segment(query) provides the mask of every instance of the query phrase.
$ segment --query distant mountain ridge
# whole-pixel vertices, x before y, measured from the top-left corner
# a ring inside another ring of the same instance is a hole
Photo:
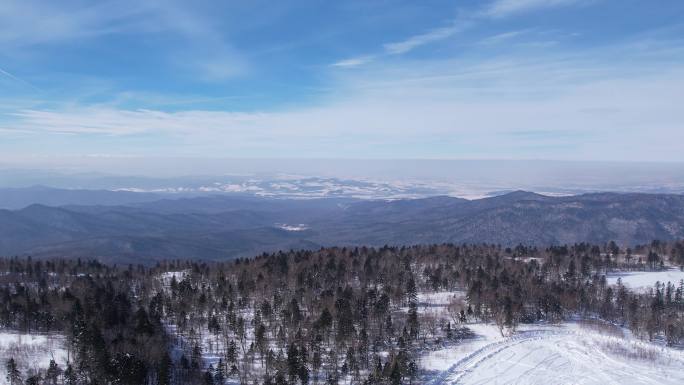
[[[215,195],[266,197],[292,199],[328,198],[351,199],[400,199],[417,198],[450,193],[450,186],[436,186],[429,183],[387,182],[349,179],[289,176],[273,177],[265,177],[227,176],[160,179],[127,177],[98,179],[89,183],[82,181],[88,187],[78,184],[68,188],[47,187],[40,185],[32,185],[21,187],[3,187],[2,170],[0,170],[0,208],[9,209],[19,209],[35,203],[57,206],[76,204],[87,205],[102,204],[106,205],[127,204],[168,198],[173,199],[198,196],[205,197]],[[57,185],[64,185],[64,180]]]
[[[61,207],[34,205],[18,210],[0,210],[0,255],[32,255],[38,257],[98,257],[118,262],[147,261],[171,258],[223,259],[285,249],[364,245],[482,242],[506,245],[527,244],[545,245],[584,242],[602,243],[614,240],[625,245],[649,242],[654,239],[671,240],[684,238],[684,195],[599,193],[561,197],[551,197],[523,191],[516,191],[495,197],[471,200],[443,196],[405,200],[358,200],[337,198],[297,200],[237,196],[215,196],[145,201],[109,206],[72,205]]]
[[[125,191],[73,189],[62,189],[36,185],[36,186],[21,188],[0,188],[0,209],[20,209],[35,204],[41,204],[49,206],[80,205],[122,205],[140,202],[147,202],[162,199],[162,195],[151,193],[140,193]]]

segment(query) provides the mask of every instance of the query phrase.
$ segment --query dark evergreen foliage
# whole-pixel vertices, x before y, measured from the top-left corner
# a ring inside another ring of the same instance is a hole
[[[64,260],[0,259],[0,325],[28,332],[59,332],[67,335],[70,362],[61,367],[53,360],[46,371],[24,378],[11,357],[5,363],[7,382],[51,384],[223,384],[229,379],[246,384],[334,384],[351,381],[355,384],[409,384],[421,382],[416,358],[423,349],[469,337],[468,322],[483,320],[496,323],[502,332],[514,330],[520,322],[558,322],[573,316],[597,318],[629,328],[644,339],[661,338],[672,346],[684,340],[684,282],[659,283],[649,292],[632,293],[622,285],[607,286],[605,275],[613,270],[657,269],[684,261],[684,243],[655,243],[622,251],[616,244],[556,246],[543,249],[528,247],[503,248],[496,245],[441,245],[370,248],[328,248],[315,251],[288,251],[225,262],[168,261],[154,267],[105,265],[96,261]],[[449,319],[438,319],[419,312],[419,292],[450,291],[464,293],[464,298],[449,305]],[[200,345],[202,332],[221,343],[221,347]],[[211,366],[204,361],[205,348],[219,357]],[[164,272],[184,272],[165,279]]]

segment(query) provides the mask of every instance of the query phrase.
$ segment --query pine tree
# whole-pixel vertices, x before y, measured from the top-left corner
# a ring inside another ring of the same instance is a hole
[[[309,369],[304,365],[299,366],[298,375],[300,381],[302,385],[307,385],[309,382],[309,378],[310,374],[309,373]]]
[[[410,335],[412,339],[417,339],[419,332],[419,325],[417,307],[416,302],[409,302],[408,320],[410,331]]]
[[[411,276],[407,284],[406,291],[407,299],[409,303],[416,303],[417,301],[417,289],[415,281],[413,277],[414,276]]]
[[[214,385],[214,374],[211,372],[213,371],[211,365],[206,372],[204,374],[203,381],[203,385]]]
[[[226,376],[225,371],[225,365],[222,359],[219,359],[219,361],[215,370],[214,378],[215,384],[219,385],[223,385],[225,381]]]
[[[6,378],[10,385],[21,385],[22,379],[21,381],[21,376],[14,358],[11,358],[6,361],[6,369],[7,373]]]
[[[72,364],[68,364],[66,369],[64,373],[64,384],[67,385],[76,385],[77,383],[77,377],[75,371],[71,365]]]
[[[295,344],[290,344],[290,345],[287,351],[287,359],[288,373],[290,382],[294,382],[294,380],[298,375],[299,367],[300,363],[299,356],[299,352]]]
[[[57,385],[57,382],[61,373],[61,370],[57,364],[54,360],[55,359],[51,359],[47,370],[45,379],[47,383],[53,385]]]
[[[409,378],[409,384],[412,384],[418,373],[418,366],[415,361],[411,360],[408,364],[407,370],[407,374]]]
[[[400,366],[397,360],[394,360],[391,371],[389,376],[390,382],[393,385],[402,385],[402,375]]]
[[[158,385],[170,385],[171,383],[172,369],[173,363],[168,353],[165,353],[162,357],[159,365],[158,372]]]
[[[230,377],[235,377],[239,376],[239,371],[236,365],[234,364],[232,365],[231,366],[230,371],[229,373]]]
[[[226,358],[228,363],[236,363],[237,361],[237,348],[236,344],[234,340],[230,340],[228,348],[226,354]]]

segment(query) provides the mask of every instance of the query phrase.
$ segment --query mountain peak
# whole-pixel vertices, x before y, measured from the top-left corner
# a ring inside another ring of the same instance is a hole
[[[510,192],[498,195],[491,198],[496,198],[508,200],[515,200],[534,199],[536,200],[541,199],[545,199],[549,197],[537,193],[523,190],[516,190]]]

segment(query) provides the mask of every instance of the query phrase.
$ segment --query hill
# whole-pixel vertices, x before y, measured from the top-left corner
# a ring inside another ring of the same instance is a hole
[[[0,255],[66,256],[132,260],[186,257],[208,259],[221,259],[291,248],[313,248],[336,245],[400,245],[426,243],[495,243],[505,245],[527,244],[532,245],[586,242],[603,243],[613,240],[623,245],[646,243],[653,239],[672,240],[684,238],[684,196],[663,194],[629,194],[601,193],[562,197],[552,197],[520,191],[472,201],[449,197],[386,201],[380,200],[327,199],[297,200],[233,196],[215,196],[141,202],[115,206],[87,205],[57,207],[34,205],[18,210],[0,210]]]

